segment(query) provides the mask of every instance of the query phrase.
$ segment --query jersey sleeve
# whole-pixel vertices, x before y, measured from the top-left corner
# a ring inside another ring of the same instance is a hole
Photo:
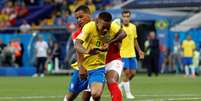
[[[195,42],[193,40],[192,49],[195,49],[196,47]]]
[[[111,29],[114,35],[114,36],[120,31],[121,27],[121,25],[117,23],[114,21],[113,21],[111,25]]]
[[[91,27],[90,29],[91,23],[86,24],[84,27],[83,27],[81,32],[77,37],[76,39],[83,40],[81,41],[86,41],[89,36],[89,35],[91,31]]]

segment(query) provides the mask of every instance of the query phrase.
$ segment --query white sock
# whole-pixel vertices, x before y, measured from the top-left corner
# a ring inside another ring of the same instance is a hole
[[[192,76],[195,76],[195,69],[192,65],[191,70]]]
[[[187,77],[189,74],[189,69],[187,65],[185,67],[185,73]]]
[[[127,94],[131,94],[130,89],[130,85],[129,81],[127,82],[122,82],[123,86],[125,90],[126,95]]]
[[[64,97],[64,101],[67,101],[66,94]]]

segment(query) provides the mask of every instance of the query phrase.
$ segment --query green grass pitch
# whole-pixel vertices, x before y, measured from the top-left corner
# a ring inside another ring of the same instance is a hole
[[[161,75],[158,77],[154,77],[149,78],[145,75],[143,74],[139,74],[131,81],[131,85],[132,91],[136,98],[133,100],[127,100],[124,95],[123,100],[124,101],[201,101],[201,77],[196,77],[195,79],[182,77],[184,76],[182,75]],[[43,78],[37,77],[39,78],[25,77],[0,77],[0,101],[63,101],[63,96],[66,91],[67,87],[67,83],[69,82],[70,76],[47,76]],[[106,85],[105,88],[101,101],[111,101],[109,92],[108,91]],[[79,96],[76,100],[76,101],[80,101],[80,97]]]

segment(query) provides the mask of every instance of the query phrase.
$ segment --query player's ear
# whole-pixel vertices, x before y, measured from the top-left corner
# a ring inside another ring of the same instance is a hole
[[[98,22],[98,18],[95,19],[96,25]]]

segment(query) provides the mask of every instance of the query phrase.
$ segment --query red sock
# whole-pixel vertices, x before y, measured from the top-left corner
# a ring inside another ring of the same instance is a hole
[[[120,90],[118,86],[118,83],[110,83],[109,85],[108,83],[108,88],[110,92],[112,97],[112,101],[122,101],[122,95]]]

